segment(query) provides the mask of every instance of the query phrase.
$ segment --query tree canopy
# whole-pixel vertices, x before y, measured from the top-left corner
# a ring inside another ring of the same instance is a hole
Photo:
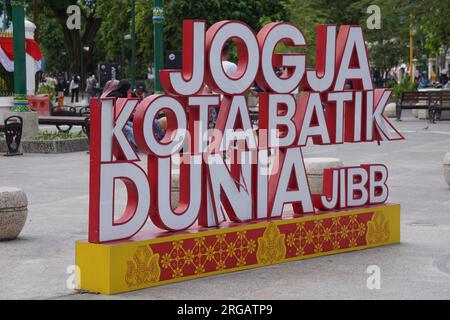
[[[315,64],[315,29],[317,24],[359,24],[363,26],[373,65],[379,68],[388,68],[409,60],[409,31],[412,26],[414,33],[415,56],[420,62],[423,50],[427,50],[428,55],[438,55],[448,51],[450,40],[448,21],[450,14],[450,7],[440,0],[339,0],[218,0],[202,1],[180,0],[165,0],[164,5],[165,12],[164,33],[164,48],[174,50],[181,49],[182,41],[182,20],[193,18],[206,20],[209,25],[222,20],[242,20],[258,31],[264,24],[273,21],[290,21],[300,26],[308,40],[307,52],[309,65]],[[75,73],[79,73],[82,51],[86,70],[93,71],[99,62],[114,62],[129,65],[131,42],[124,39],[124,35],[129,34],[131,29],[131,15],[130,0],[27,0],[29,19],[34,20],[39,27],[38,39],[46,57],[46,64],[49,72],[65,70]],[[153,63],[153,31],[152,18],[153,0],[136,0],[136,19],[138,78],[144,78],[148,69]],[[81,30],[67,30],[67,7],[71,5],[78,5],[81,10]],[[369,29],[366,22],[370,15],[367,11],[368,6],[376,4],[381,8],[381,29]]]

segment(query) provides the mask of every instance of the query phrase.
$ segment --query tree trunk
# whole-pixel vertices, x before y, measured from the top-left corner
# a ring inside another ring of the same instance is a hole
[[[101,25],[101,19],[90,17],[87,21],[84,35],[81,38],[80,30],[68,30],[66,26],[66,22],[64,19],[60,19],[60,24],[61,24],[64,36],[64,43],[68,54],[69,64],[69,70],[71,75],[83,73],[86,74],[86,70],[91,60],[96,35]],[[81,55],[83,52],[83,70],[81,70]],[[90,47],[88,51],[82,49],[86,47]]]
[[[80,51],[81,47],[80,36],[80,30],[69,30],[66,25],[64,19],[62,19],[61,24],[62,29],[64,37],[64,44],[67,51],[67,55],[69,60],[69,71],[71,75],[78,74],[80,73]]]
[[[36,26],[35,35],[35,39],[37,39],[37,41],[39,36],[40,22],[40,0],[33,0],[33,21]]]

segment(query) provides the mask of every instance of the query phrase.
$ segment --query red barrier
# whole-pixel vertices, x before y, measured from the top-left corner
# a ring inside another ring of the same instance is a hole
[[[28,100],[30,107],[33,111],[37,112],[39,116],[49,116],[50,114],[50,97],[47,95],[36,95],[38,96],[29,97]]]

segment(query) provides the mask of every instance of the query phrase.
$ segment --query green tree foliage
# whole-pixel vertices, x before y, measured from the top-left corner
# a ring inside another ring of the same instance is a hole
[[[288,20],[298,25],[302,30],[307,42],[307,46],[305,50],[299,50],[307,54],[307,62],[310,67],[315,66],[315,60],[316,44],[315,40],[316,32],[316,25],[327,23],[328,21],[327,15],[320,10],[317,9],[313,0],[286,0],[284,3],[284,8],[288,14]]]
[[[81,1],[73,0],[42,0],[38,3],[41,8],[39,15],[39,20],[38,25],[42,26],[42,30],[48,29],[49,33],[39,32],[39,36],[38,40],[43,43],[43,50],[49,54],[49,58],[56,56],[62,57],[67,60],[69,70],[72,74],[81,72],[81,55],[83,46],[90,49],[87,52],[83,51],[84,65],[84,73],[87,66],[92,63],[93,52],[95,51],[95,38],[102,22],[100,16],[96,14],[96,8],[97,4],[107,0],[85,0]],[[81,30],[69,30],[66,25],[68,17],[67,12],[67,8],[72,5],[78,5],[81,10]],[[56,39],[60,41],[61,32],[63,41],[57,43],[65,46],[58,46],[51,41]],[[56,67],[56,63],[50,62],[50,66]],[[62,52],[67,52],[64,57]]]
[[[97,11],[98,15],[102,17],[103,21],[98,33],[97,39],[105,54],[104,58],[106,62],[120,61],[121,54],[121,50],[124,40],[124,35],[130,33],[130,26],[131,8],[130,10],[129,0],[116,0],[112,1],[104,1],[98,5]]]
[[[256,31],[265,23],[272,21],[279,21],[287,19],[281,0],[218,0],[202,1],[180,0],[169,0],[165,2],[165,14],[166,18],[165,33],[171,35],[165,37],[166,47],[173,49],[181,49],[182,37],[182,21],[185,19],[203,19],[210,25],[216,22],[224,20],[239,20],[244,21]]]
[[[208,25],[223,20],[241,20],[257,31],[265,24],[274,21],[291,21],[301,27],[307,39],[308,46],[300,51],[307,52],[309,66],[315,66],[316,25],[322,23],[342,25],[347,24],[359,24],[363,26],[372,64],[378,68],[388,68],[409,60],[409,29],[411,21],[414,30],[415,57],[421,60],[421,45],[426,46],[429,53],[435,55],[447,50],[450,43],[450,34],[448,24],[450,8],[443,0],[267,0],[214,0],[204,1],[182,0],[165,0],[164,45],[166,50],[179,50],[182,46],[182,20],[187,19],[205,19]],[[47,65],[50,70],[65,68],[73,72],[79,72],[80,60],[80,43],[90,49],[84,56],[88,70],[93,71],[98,62],[122,62],[122,52],[124,52],[125,64],[129,66],[131,52],[130,41],[123,39],[124,34],[129,34],[131,26],[130,0],[28,0],[29,14],[35,17],[39,16],[40,33],[39,39],[47,60]],[[144,78],[148,67],[153,64],[153,45],[152,0],[136,0],[136,14],[138,79]],[[67,18],[66,9],[71,4],[80,5],[82,13],[82,30],[68,31],[65,25]],[[374,4],[381,8],[381,29],[369,30],[366,22],[369,17],[367,7]],[[40,5],[40,10],[34,10],[33,5]],[[279,46],[278,50],[287,51],[283,46]]]
[[[101,62],[115,62],[120,64],[124,63],[127,66],[125,76],[129,76],[129,65],[131,58],[131,40],[124,40],[124,36],[131,33],[131,11],[130,0],[116,0],[112,1],[105,1],[98,5],[97,14],[103,18],[103,22],[98,33],[97,40],[104,52]],[[145,79],[147,70],[152,64],[153,48],[153,26],[152,22],[153,8],[153,1],[136,0],[136,35],[137,57],[137,75],[138,79]]]
[[[390,68],[396,66],[405,61],[409,61],[409,29],[410,23],[409,19],[408,4],[407,0],[363,0],[358,2],[350,8],[359,13],[360,15],[356,23],[363,27],[366,41],[368,46],[372,65],[380,69]],[[371,5],[378,5],[381,10],[381,29],[369,29],[367,26],[367,20],[370,15],[366,9]]]
[[[308,63],[310,66],[314,65],[316,25],[320,23],[333,24],[340,26],[346,24],[358,24],[362,26],[364,30],[367,43],[370,49],[371,61],[374,66],[380,68],[388,68],[396,65],[405,59],[408,55],[409,40],[408,39],[408,24],[405,18],[405,0],[362,0],[358,1],[348,0],[337,1],[329,0],[285,0],[285,6],[286,10],[289,14],[289,20],[299,25],[304,32],[308,40],[308,47],[306,51],[309,58]],[[378,5],[381,10],[381,29],[376,29],[370,30],[367,26],[367,20],[369,16],[366,9],[371,5]]]
[[[449,25],[450,9],[448,2],[439,0],[421,0],[419,1],[415,1],[412,8],[412,17],[418,33],[422,36],[424,44],[430,55],[436,56],[444,60],[445,59],[445,55],[448,51],[450,47],[450,29]]]
[[[54,28],[59,24],[56,20],[52,18],[47,18],[43,19],[39,19],[41,20],[39,31],[40,29],[40,35],[38,38],[46,63],[46,69],[47,73],[55,73],[59,71],[68,70],[68,64],[67,51],[64,45],[64,37],[61,28]]]

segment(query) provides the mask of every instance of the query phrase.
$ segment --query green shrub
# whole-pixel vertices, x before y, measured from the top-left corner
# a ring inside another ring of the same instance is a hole
[[[40,94],[47,94],[50,98],[50,103],[52,103],[55,101],[56,93],[55,86],[52,84],[42,83],[38,89],[37,89],[35,94],[37,95]]]
[[[85,135],[82,131],[76,132],[78,133],[66,132],[68,133],[60,132],[55,132],[41,131],[35,138],[35,140],[45,141],[64,140],[72,139],[77,138],[81,138],[85,137]]]
[[[405,92],[417,91],[418,86],[418,82],[403,81],[399,84],[396,83],[393,87],[393,96],[396,98],[394,99],[399,99],[402,93]]]

